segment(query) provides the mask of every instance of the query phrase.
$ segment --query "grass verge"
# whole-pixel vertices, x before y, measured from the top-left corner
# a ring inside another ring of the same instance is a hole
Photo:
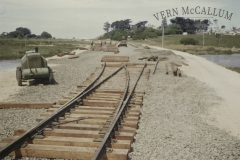
[[[240,73],[240,68],[235,68],[227,67],[227,69],[234,71],[238,73]]]
[[[206,55],[225,54],[240,53],[240,45],[239,40],[240,42],[240,35],[236,36],[224,35],[221,37],[220,41],[213,35],[205,35],[204,38],[204,47],[203,44],[203,36],[194,34],[195,35],[168,35],[164,36],[164,48],[172,49],[190,53],[190,54],[201,55]],[[158,37],[158,38],[147,39],[143,40],[136,40],[133,42],[143,43],[149,45],[157,46],[161,47],[162,45],[162,37]],[[180,40],[183,38],[192,38],[200,43],[197,45],[186,45],[180,44]]]
[[[38,47],[39,53],[41,53],[43,57],[50,57],[55,55],[59,53],[71,51],[80,47],[84,47],[85,45],[90,44],[90,42],[82,40],[74,40],[54,39],[24,39],[4,38],[0,38],[0,60],[20,59],[25,53],[25,52],[30,50],[34,50],[35,47]]]

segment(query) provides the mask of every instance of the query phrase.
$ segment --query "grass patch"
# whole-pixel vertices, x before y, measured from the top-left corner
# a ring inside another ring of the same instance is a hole
[[[235,68],[227,67],[227,69],[234,71],[238,73],[240,73],[240,68]]]
[[[212,55],[219,54],[225,54],[240,53],[240,45],[239,40],[240,42],[240,37],[238,34],[237,36],[223,35],[221,41],[219,42],[215,35],[205,35],[204,38],[204,47],[203,44],[203,36],[194,34],[192,35],[165,35],[164,38],[164,48],[172,49],[176,50],[183,51],[193,54],[199,55],[204,54],[202,55],[209,54],[214,54]],[[162,45],[162,37],[156,37],[158,38],[154,38],[142,40],[138,40],[134,41],[134,42],[157,46],[161,47]],[[183,38],[194,38],[192,39],[199,41],[198,45],[184,45],[179,42]]]
[[[48,57],[53,56],[59,53],[71,51],[80,47],[84,47],[86,45],[91,43],[86,41],[80,40],[75,40],[53,39],[26,39],[4,38],[0,38],[0,60],[20,59],[25,53],[25,52],[30,50],[34,50],[35,47],[38,47],[39,53],[44,57]]]

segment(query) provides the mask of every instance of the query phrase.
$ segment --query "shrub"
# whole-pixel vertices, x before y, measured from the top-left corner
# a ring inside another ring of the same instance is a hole
[[[134,40],[138,40],[143,38],[139,35],[135,35],[131,38]]]
[[[120,31],[116,31],[112,37],[111,38],[111,39],[119,41],[122,40],[122,33]]]
[[[227,54],[232,54],[232,51],[230,50],[226,50],[222,53]]]
[[[170,28],[166,28],[164,31],[164,35],[168,35],[176,33],[173,31],[175,30],[173,30]]]
[[[50,33],[43,31],[41,34],[41,38],[52,38],[52,35]]]
[[[183,31],[182,30],[180,25],[176,24],[173,23],[173,24],[168,25],[165,30],[165,34],[167,35],[170,34],[182,34]]]
[[[194,38],[182,38],[180,41],[181,44],[188,45],[197,45],[198,43],[198,41],[193,39]]]
[[[207,51],[215,51],[215,48],[214,47],[211,47],[207,48]]]
[[[157,35],[158,36],[162,36],[162,30],[157,30],[155,31]]]

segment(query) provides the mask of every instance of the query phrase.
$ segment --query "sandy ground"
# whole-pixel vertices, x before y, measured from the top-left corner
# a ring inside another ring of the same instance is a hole
[[[5,99],[17,92],[21,89],[21,87],[17,85],[16,74],[15,69],[16,71],[15,67],[14,69],[12,69],[0,71],[0,101],[4,101],[4,99]]]
[[[11,69],[0,71],[0,102],[6,101],[6,99],[10,96],[11,96],[15,93],[19,92],[21,88],[26,87],[24,86],[19,86],[17,85],[16,74],[16,69],[14,68],[15,69]],[[55,56],[47,58],[45,59],[50,60],[55,59],[59,59],[67,57],[69,57],[69,55],[66,55],[62,57],[57,57],[55,54]],[[75,50],[72,52],[76,52],[76,56],[77,55],[85,51],[86,50]],[[53,65],[49,65],[49,67],[53,67]]]
[[[185,52],[171,50],[176,54],[185,57],[188,62],[189,66],[185,66],[183,65],[182,69],[184,74],[188,76],[193,77],[205,83],[215,90],[220,98],[219,100],[220,106],[211,108],[208,117],[204,117],[210,125],[214,125],[219,128],[227,132],[231,135],[238,137],[240,140],[240,115],[239,117],[240,111],[240,97],[239,99],[240,91],[240,74],[213,63],[201,57],[189,54]],[[163,48],[151,46],[153,48],[162,50]]]

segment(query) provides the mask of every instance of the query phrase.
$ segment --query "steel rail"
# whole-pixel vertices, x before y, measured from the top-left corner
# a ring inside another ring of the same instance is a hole
[[[123,117],[125,113],[126,109],[126,107],[130,101],[133,93],[140,78],[146,65],[146,63],[145,63],[143,68],[140,74],[139,75],[138,79],[137,79],[135,84],[130,93],[124,102],[123,106],[121,108],[116,117],[115,116],[113,122],[110,126],[101,143],[94,154],[92,158],[92,160],[100,160],[102,157],[104,153],[106,153],[107,146],[108,146],[111,141],[111,138],[113,138],[115,133],[113,132],[117,131]]]
[[[114,116],[112,117],[116,117],[120,109],[123,104],[124,100],[125,101],[129,88],[130,77],[129,76],[129,72],[128,72],[126,67],[125,66],[126,72],[126,83],[125,87],[126,85],[125,90],[123,94],[122,98],[119,103],[115,112]],[[112,125],[113,121],[111,121],[110,126]]]
[[[126,99],[129,88],[130,80],[129,72],[127,71],[127,67],[125,67],[126,71],[126,83],[125,87],[126,85],[125,89],[122,100],[123,100],[121,104],[121,105],[118,106],[116,110],[116,113],[118,113],[120,109],[120,108],[125,100]]]
[[[63,105],[60,109],[55,112],[50,116],[44,120],[40,122],[40,123],[29,130],[12,142],[0,150],[0,159],[2,159],[8,155],[13,151],[18,148],[19,148],[28,140],[32,138],[36,135],[42,132],[42,130],[46,127],[50,126],[51,123],[55,121],[60,117],[70,110],[70,109],[74,107],[80,103],[84,97],[88,96],[91,92],[98,88],[101,84],[105,82],[110,78],[117,73],[126,66],[124,65],[103,80],[95,86],[89,89],[83,93],[84,92],[81,92],[67,103]]]

